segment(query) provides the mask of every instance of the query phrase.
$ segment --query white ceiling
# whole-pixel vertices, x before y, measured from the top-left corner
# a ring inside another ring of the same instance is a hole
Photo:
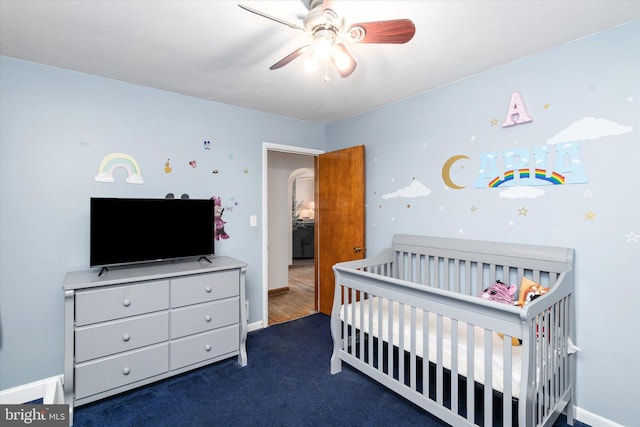
[[[238,2],[291,23],[300,24],[307,11],[302,0],[277,1],[63,0],[0,0],[0,54],[7,56],[82,72],[318,123],[332,123],[452,82],[555,46],[640,18],[640,1],[558,0],[462,1],[442,0],[420,1],[332,1],[332,7],[350,23],[405,18],[413,20],[416,26],[416,35],[409,43],[400,45],[359,44],[348,47],[359,64],[354,73],[343,80],[333,69],[329,69],[330,82],[322,81],[324,73],[312,75],[305,71],[302,57],[281,69],[270,71],[269,66],[308,42],[307,34],[240,9]]]

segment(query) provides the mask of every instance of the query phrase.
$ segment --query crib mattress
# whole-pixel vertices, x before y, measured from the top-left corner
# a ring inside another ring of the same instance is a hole
[[[353,311],[352,304],[347,304],[348,321],[350,325],[389,343],[389,301],[383,298],[382,305],[382,331],[378,325],[379,311],[378,297],[373,297],[371,331],[369,319],[370,304],[368,300],[355,302],[355,316],[352,315]],[[504,367],[503,352],[504,342],[497,332],[492,332],[492,388],[500,392],[504,392]],[[485,385],[485,329],[474,325],[473,360],[474,381]],[[468,377],[467,348],[467,336],[468,324],[458,321],[457,326],[458,331],[457,368],[459,374]],[[442,363],[444,367],[450,370],[452,366],[452,319],[442,316],[443,327],[442,338]],[[512,346],[512,359],[511,392],[513,397],[518,397],[520,393],[522,346]],[[437,315],[429,312],[429,331],[428,360],[437,364]],[[416,308],[416,354],[424,359],[423,330],[423,311]],[[404,347],[407,352],[411,349],[411,306],[404,305]],[[400,311],[399,304],[392,304],[393,308],[392,336],[394,345],[398,347],[399,339],[399,327]],[[340,314],[341,320],[345,320],[345,307],[343,304]],[[363,325],[360,324],[361,317],[359,313],[363,311]]]

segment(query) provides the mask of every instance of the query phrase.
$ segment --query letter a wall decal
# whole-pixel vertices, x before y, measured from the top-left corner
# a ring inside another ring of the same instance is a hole
[[[512,94],[508,112],[505,121],[502,126],[507,127],[515,125],[530,122],[534,120],[529,116],[523,101],[520,93],[517,91]]]

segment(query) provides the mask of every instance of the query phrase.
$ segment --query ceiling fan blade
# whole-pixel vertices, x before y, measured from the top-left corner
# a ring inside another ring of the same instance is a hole
[[[333,1],[329,0],[323,0],[321,1],[322,5],[322,9],[332,9],[332,7]]]
[[[355,69],[357,65],[356,61],[347,49],[342,43],[340,43],[333,46],[331,52],[331,59],[341,77],[345,78],[352,74]]]
[[[354,42],[367,43],[387,43],[400,44],[405,43],[411,40],[415,33],[415,25],[410,19],[397,19],[384,21],[368,22],[353,24],[349,29],[348,33]]]
[[[305,29],[299,25],[288,22],[272,16],[257,10],[244,5],[238,4],[239,7],[245,10],[255,14],[274,21],[282,24],[294,29],[305,31]]]
[[[300,48],[291,53],[280,60],[274,64],[270,67],[270,70],[275,70],[280,68],[288,64],[308,50],[310,47],[310,45],[308,45]]]
[[[301,0],[302,2],[308,10],[310,10],[314,9],[319,6],[322,6],[322,9],[325,9],[330,8],[330,4],[329,6],[330,1],[328,0]]]

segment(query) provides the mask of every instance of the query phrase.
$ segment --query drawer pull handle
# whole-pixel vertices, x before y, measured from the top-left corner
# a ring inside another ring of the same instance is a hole
[[[123,302],[123,306],[125,307],[129,307],[131,305],[131,301],[127,299],[126,298]]]
[[[123,370],[123,374],[125,375],[129,375],[130,371],[130,369],[126,367]]]
[[[207,286],[205,289],[207,293],[211,293],[212,291],[212,290],[211,286]]]
[[[210,315],[206,315],[205,317],[205,321],[207,322],[211,322],[212,319]]]
[[[208,343],[205,347],[205,349],[207,352],[211,351],[212,348],[210,344],[209,346]]]
[[[130,336],[128,334],[124,334],[122,338],[124,342],[125,341],[126,342],[130,340]]]

